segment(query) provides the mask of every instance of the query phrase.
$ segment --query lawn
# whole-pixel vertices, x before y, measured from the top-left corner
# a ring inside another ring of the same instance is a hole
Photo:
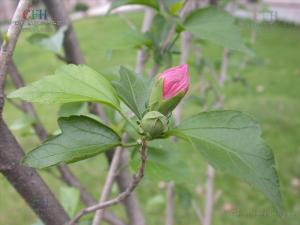
[[[243,224],[247,225],[260,224],[268,225],[299,224],[300,218],[300,184],[292,186],[292,179],[300,179],[300,116],[300,56],[300,27],[281,23],[275,23],[261,26],[257,34],[257,40],[254,50],[258,57],[263,63],[259,66],[250,66],[244,70],[243,75],[247,81],[247,88],[237,82],[228,84],[224,90],[225,94],[225,108],[241,110],[253,116],[261,123],[264,137],[273,149],[279,175],[285,210],[283,218],[277,217],[271,205],[264,196],[248,185],[224,173],[217,172],[216,179],[216,189],[224,192],[215,205],[213,224],[217,225],[226,224]],[[90,18],[75,22],[74,26],[82,49],[85,55],[87,64],[97,70],[108,74],[122,64],[134,68],[136,50],[108,51],[107,47],[111,40],[129,31],[128,25],[117,16],[110,16],[101,18]],[[28,43],[26,39],[31,32],[23,32],[15,52],[14,59],[27,83],[37,80],[46,75],[52,74],[57,67],[62,64],[50,53]],[[11,225],[30,225],[36,220],[35,216],[5,179],[1,175],[0,180],[0,224]],[[164,190],[160,189],[157,181],[152,181],[146,178],[137,191],[149,225],[163,224],[164,218]],[[104,156],[100,156],[71,165],[72,170],[78,175],[94,196],[98,197],[107,169],[107,165]],[[198,188],[205,182],[205,162],[194,159],[193,155],[198,153],[191,152],[183,156],[188,163],[193,176],[193,182],[188,184],[191,190],[198,189],[195,200],[198,204],[202,204],[203,194]],[[191,224],[198,224],[194,211],[185,205],[177,197],[175,203],[176,212],[175,225]],[[58,106],[37,105],[38,111],[50,134],[57,129],[56,118]],[[28,152],[40,142],[32,135],[26,135],[21,131],[15,132],[21,145]],[[5,106],[5,119],[10,126],[21,114],[13,106],[8,103]],[[203,49],[204,56],[214,60],[219,58],[222,54],[221,48],[208,44]],[[46,171],[40,172],[54,192],[58,195],[61,183]],[[142,14],[126,15],[139,27],[142,20]],[[240,22],[245,37],[249,36],[248,27],[245,22]],[[122,217],[125,215],[119,205],[112,210]],[[8,79],[7,93],[12,90],[12,85]],[[235,213],[228,212],[228,206],[235,208]],[[184,115],[196,112],[187,108]],[[198,80],[197,74],[192,71],[193,80]],[[234,73],[234,68],[230,68],[229,73]]]

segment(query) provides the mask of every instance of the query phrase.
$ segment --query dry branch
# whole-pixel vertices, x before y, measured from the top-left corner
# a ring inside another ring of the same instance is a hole
[[[165,225],[173,225],[174,223],[174,182],[172,181],[167,183],[167,199],[166,216]]]
[[[117,172],[120,162],[124,149],[123,147],[118,147],[115,151],[107,176],[99,202],[100,203],[107,201],[111,192],[111,191]],[[93,221],[92,225],[100,225],[104,214],[104,210],[103,209],[101,210],[96,211]]]
[[[24,154],[21,148],[3,120],[2,115],[4,100],[4,86],[5,78],[9,64],[10,64],[14,49],[26,18],[23,17],[23,12],[30,7],[30,0],[20,0],[7,33],[6,34],[6,39],[2,44],[0,52],[0,114],[1,112],[0,121],[0,170],[6,178],[14,187],[19,193],[46,225],[60,225],[64,223],[68,220],[68,216],[62,207],[56,199],[48,187],[37,173],[35,170],[20,165],[21,159],[23,158]]]
[[[132,179],[129,185],[125,191],[121,193],[115,198],[95,205],[84,209],[79,213],[75,216],[75,218],[71,220],[68,224],[69,225],[73,225],[80,220],[81,217],[89,213],[91,213],[97,211],[97,210],[106,208],[117,204],[121,202],[127,198],[133,191],[138,185],[142,179],[144,175],[144,171],[146,163],[147,157],[147,149],[146,140],[143,139],[141,144],[140,155],[140,165],[137,174],[133,175]]]

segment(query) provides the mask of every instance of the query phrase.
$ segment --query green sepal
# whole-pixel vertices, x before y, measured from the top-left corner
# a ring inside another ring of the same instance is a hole
[[[168,129],[168,118],[159,112],[157,111],[151,111],[147,113],[146,113],[142,120],[141,121],[140,125],[141,133],[150,139],[159,137],[163,136]]]
[[[166,116],[170,114],[175,108],[179,103],[184,96],[185,94],[184,92],[180,92],[175,96],[167,100],[164,100],[163,97],[163,79],[157,79],[154,84],[152,88],[152,91],[149,100],[149,111],[157,111],[161,113]]]

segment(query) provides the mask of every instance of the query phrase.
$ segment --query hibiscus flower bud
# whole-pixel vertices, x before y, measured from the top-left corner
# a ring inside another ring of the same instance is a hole
[[[165,71],[158,76],[155,81],[150,96],[149,103],[149,107],[150,111],[158,111],[167,116],[169,114],[170,114],[179,103],[189,89],[189,80],[188,65],[184,64],[179,66],[173,67]]]
[[[159,112],[155,111],[151,111],[147,113],[146,113],[142,119],[140,124],[141,130],[141,132],[150,138],[154,138],[162,136],[168,129],[168,118]]]

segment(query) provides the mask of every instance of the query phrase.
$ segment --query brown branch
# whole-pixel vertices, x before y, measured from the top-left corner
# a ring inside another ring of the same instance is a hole
[[[65,34],[64,44],[64,48],[66,59],[67,57],[68,62],[75,64],[83,64],[85,61],[81,51],[74,31],[71,24],[69,17],[62,1],[56,0],[43,0],[43,1],[56,24],[57,29],[67,24],[69,28]],[[132,194],[124,201],[124,205],[131,225],[144,225],[143,220],[144,222],[143,215],[139,207],[137,198]],[[123,191],[124,183],[128,183],[130,179],[129,175],[128,170],[123,170],[120,174],[116,179],[120,190]],[[100,109],[100,116],[103,121],[107,121],[104,111],[99,104],[96,108]]]
[[[24,155],[22,150],[2,119],[2,113],[4,101],[4,82],[8,67],[10,63],[13,52],[25,20],[23,16],[23,12],[30,7],[30,0],[20,0],[13,17],[12,22],[8,29],[6,36],[7,37],[2,44],[0,52],[0,114],[1,112],[0,121],[0,134],[1,138],[0,145],[0,170],[3,174],[15,188],[46,225],[60,225],[64,223],[68,220],[68,216],[62,207],[56,199],[48,187],[37,173],[32,168],[28,168],[19,164]]]
[[[62,181],[63,181],[70,186],[72,186],[79,189],[82,202],[87,206],[91,206],[98,203],[97,202],[91,195],[90,195],[86,189],[79,180],[75,177],[70,169],[66,165],[62,165],[58,167],[58,168],[62,176]],[[104,214],[104,218],[107,223],[114,225],[125,225],[125,223],[120,220],[114,215],[111,213],[107,211],[105,211]]]
[[[226,48],[225,47],[223,53],[223,57],[222,61],[220,74],[219,79],[219,84],[221,87],[225,85],[224,84],[227,78],[228,65],[229,55],[229,50]]]
[[[43,0],[44,3],[51,16],[55,23],[57,29],[58,29],[63,26],[68,26],[68,28],[65,34],[63,46],[65,51],[65,56],[66,60],[68,63],[79,64],[84,64],[85,62],[83,55],[81,52],[74,30],[64,4],[63,1],[57,0]]]
[[[145,225],[145,219],[137,197],[136,197],[135,193],[131,193],[131,195],[122,202],[125,207],[126,213],[129,219],[130,223],[130,225]],[[120,164],[120,168],[122,168],[119,172],[117,178],[116,176],[116,181],[118,185],[119,189],[120,192],[124,192],[130,184],[131,180],[130,174],[128,169],[128,165],[129,155],[128,151],[125,151],[122,156]]]
[[[67,165],[59,165],[58,168],[63,182],[71,186],[78,188],[80,192],[81,199],[85,205],[89,206],[95,204],[96,202],[81,183],[74,175]],[[22,108],[21,106],[22,111],[29,114],[33,116],[36,120],[35,124],[33,124],[33,128],[37,136],[39,137],[40,141],[46,140],[48,136],[47,132],[40,120],[36,111],[33,105],[29,102],[22,101]],[[8,71],[16,88],[20,88],[26,85],[22,77],[12,60],[8,68]],[[104,216],[105,220],[110,223],[114,225],[124,225],[124,223],[118,219],[111,213],[107,212]]]
[[[23,13],[30,5],[30,1],[28,0],[21,0],[18,4],[17,8],[13,16],[12,22],[10,25],[6,34],[6,40],[4,40],[1,46],[0,53],[0,112],[1,114],[3,110],[4,100],[4,88],[5,78],[7,71],[8,66],[11,60],[16,44],[24,23],[25,22],[25,18],[23,17]]]
[[[41,141],[44,141],[48,136],[46,129],[43,126],[34,107],[31,103],[23,101],[22,102],[22,111],[34,117],[36,121],[35,122],[33,125],[33,130],[34,128],[35,132]],[[8,67],[8,72],[16,88],[18,89],[25,86],[24,79],[23,81],[22,77],[13,61],[11,61]]]
[[[210,225],[211,223],[212,215],[214,200],[214,171],[213,167],[209,165],[208,168],[207,176],[206,191],[206,196],[205,209],[203,221],[203,225]]]
[[[74,187],[78,188],[80,191],[81,199],[85,205],[89,206],[95,204],[96,202],[81,183],[74,175],[67,165],[58,165],[58,169],[61,174],[62,181],[67,184]],[[47,132],[40,120],[36,111],[33,105],[29,102],[22,101],[21,110],[26,113],[33,116],[37,121],[33,124],[33,128],[37,136],[39,137],[40,141],[46,140],[48,136]],[[8,72],[16,88],[20,88],[25,86],[25,83],[22,77],[13,61],[12,60],[8,67]],[[107,212],[104,216],[104,219],[111,224],[116,225],[124,225],[124,223],[118,219],[111,213]]]
[[[141,147],[140,152],[140,160],[141,160],[139,168],[137,174],[133,175],[132,179],[130,183],[130,184],[125,191],[121,193],[115,198],[102,203],[97,204],[93,206],[85,208],[81,212],[76,215],[74,219],[73,219],[67,224],[69,225],[73,225],[77,222],[78,222],[81,217],[89,213],[97,211],[97,210],[106,208],[117,204],[121,202],[127,198],[133,191],[138,185],[142,179],[144,175],[144,171],[147,159],[147,144],[145,139],[142,139]]]
[[[174,223],[174,204],[173,200],[174,196],[174,182],[172,181],[167,184],[167,203],[166,214],[166,218],[165,225],[173,225]]]
[[[68,216],[61,205],[57,200],[47,185],[38,174],[34,169],[24,166],[20,163],[25,154],[10,131],[4,121],[0,117],[0,171],[34,211],[38,217],[42,220],[45,225],[60,225],[65,223],[69,220]]]
[[[136,62],[136,65],[135,72],[139,74],[144,72],[145,65],[149,57],[149,53],[148,55],[145,48],[141,48],[143,49],[138,50]],[[144,19],[142,27],[141,32],[145,33],[145,32],[149,31],[150,28],[155,14],[153,9],[147,8],[145,11]]]
[[[107,176],[99,202],[100,203],[107,201],[111,192],[112,186],[115,179],[120,162],[124,149],[123,147],[118,147],[115,151]],[[100,225],[104,214],[104,210],[103,209],[101,210],[96,211],[93,221],[92,225]]]

